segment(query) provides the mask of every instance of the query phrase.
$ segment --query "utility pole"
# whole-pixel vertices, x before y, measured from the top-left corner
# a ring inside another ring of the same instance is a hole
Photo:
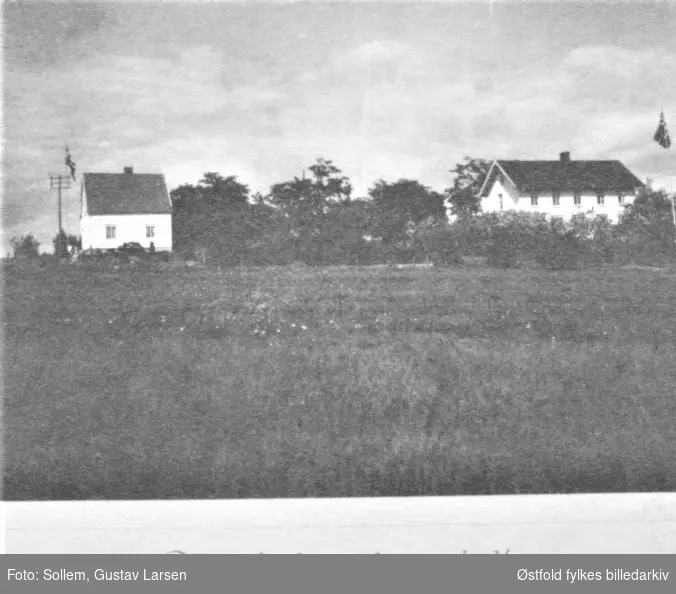
[[[71,184],[70,176],[64,175],[53,175],[49,173],[50,181],[50,189],[58,191],[58,233],[57,237],[59,242],[56,247],[57,251],[57,255],[60,259],[62,251],[62,247],[60,243],[62,240],[62,190],[70,188],[70,182]]]

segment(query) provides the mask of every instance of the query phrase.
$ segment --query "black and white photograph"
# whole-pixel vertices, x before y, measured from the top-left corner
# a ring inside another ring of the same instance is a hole
[[[3,3],[2,318],[3,498],[7,553],[201,553],[676,553],[676,145],[676,1],[457,1],[77,1],[8,0]]]

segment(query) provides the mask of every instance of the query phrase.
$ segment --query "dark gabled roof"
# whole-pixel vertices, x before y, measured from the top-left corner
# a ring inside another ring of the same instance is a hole
[[[633,192],[644,184],[619,161],[615,160],[603,161],[537,161],[497,160],[498,164],[521,192],[584,191],[621,192]]]
[[[84,173],[83,180],[87,204],[87,212],[89,216],[104,215],[147,214],[171,214],[171,208],[164,176],[160,174],[113,173]]]

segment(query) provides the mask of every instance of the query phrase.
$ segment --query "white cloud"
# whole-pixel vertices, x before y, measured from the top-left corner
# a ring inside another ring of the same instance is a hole
[[[362,44],[347,54],[349,60],[361,64],[365,64],[380,63],[404,58],[408,59],[415,55],[414,49],[409,44],[392,41],[382,41],[376,40]]]
[[[661,149],[651,140],[662,104],[671,128],[676,128],[676,113],[668,109],[676,103],[676,57],[648,46],[637,50],[617,47],[606,33],[597,43],[567,52],[558,38],[529,38],[528,51],[507,43],[500,54],[500,23],[496,16],[488,38],[486,22],[473,33],[468,25],[458,35],[439,29],[428,39],[424,34],[436,28],[419,20],[417,37],[409,21],[398,35],[395,26],[363,25],[368,19],[360,19],[360,28],[330,27],[294,46],[275,24],[266,33],[229,43],[195,34],[202,46],[192,47],[177,38],[160,45],[150,38],[144,51],[107,51],[106,55],[82,51],[83,60],[14,70],[5,77],[8,194],[13,202],[3,206],[8,224],[31,230],[43,224],[46,239],[52,234],[55,198],[44,181],[47,169],[62,166],[62,142],[67,139],[80,171],[118,171],[127,164],[139,171],[164,171],[171,186],[196,182],[207,169],[238,176],[256,191],[298,174],[320,156],[333,160],[351,178],[359,195],[378,178],[413,177],[439,190],[452,181],[448,170],[465,155],[488,158],[556,158],[561,150],[572,150],[574,158],[620,158],[639,175],[676,172],[672,152]],[[77,212],[77,196],[70,191],[68,209]],[[270,54],[274,47],[285,53],[283,63]],[[303,30],[297,18],[287,30]],[[269,37],[273,30],[283,44]]]
[[[576,69],[600,71],[609,71],[619,76],[630,77],[634,76],[643,70],[657,68],[673,61],[670,56],[662,55],[653,49],[631,50],[615,46],[586,46],[577,48],[569,53],[564,60],[565,65]]]

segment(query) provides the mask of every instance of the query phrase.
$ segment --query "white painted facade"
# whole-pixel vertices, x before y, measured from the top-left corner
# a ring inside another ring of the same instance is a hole
[[[172,222],[170,214],[139,214],[137,215],[114,215],[82,216],[81,223],[82,245],[83,249],[115,249],[128,242],[137,242],[147,249],[150,247],[150,243],[154,242],[156,251],[172,251]],[[107,230],[114,227],[114,231]],[[108,235],[115,235],[109,238]],[[149,234],[153,234],[152,238]]]
[[[613,223],[617,223],[625,205],[632,203],[635,198],[634,194],[624,195],[621,203],[617,194],[604,194],[603,199],[603,204],[599,204],[598,196],[594,193],[584,192],[579,195],[579,203],[576,202],[573,192],[562,192],[559,196],[559,204],[555,205],[552,193],[541,193],[537,195],[537,204],[533,205],[531,196],[527,194],[522,194],[503,176],[498,176],[487,194],[481,201],[482,212],[498,212],[502,210],[515,210],[527,212],[537,212],[560,217],[567,221],[574,215],[580,213],[595,215],[606,214]]]
[[[82,250],[115,249],[128,242],[136,242],[148,250],[152,241],[156,251],[172,251],[172,214],[128,214],[90,215],[87,210],[86,190],[83,182],[81,192],[81,206],[82,210],[80,220],[82,243]]]

